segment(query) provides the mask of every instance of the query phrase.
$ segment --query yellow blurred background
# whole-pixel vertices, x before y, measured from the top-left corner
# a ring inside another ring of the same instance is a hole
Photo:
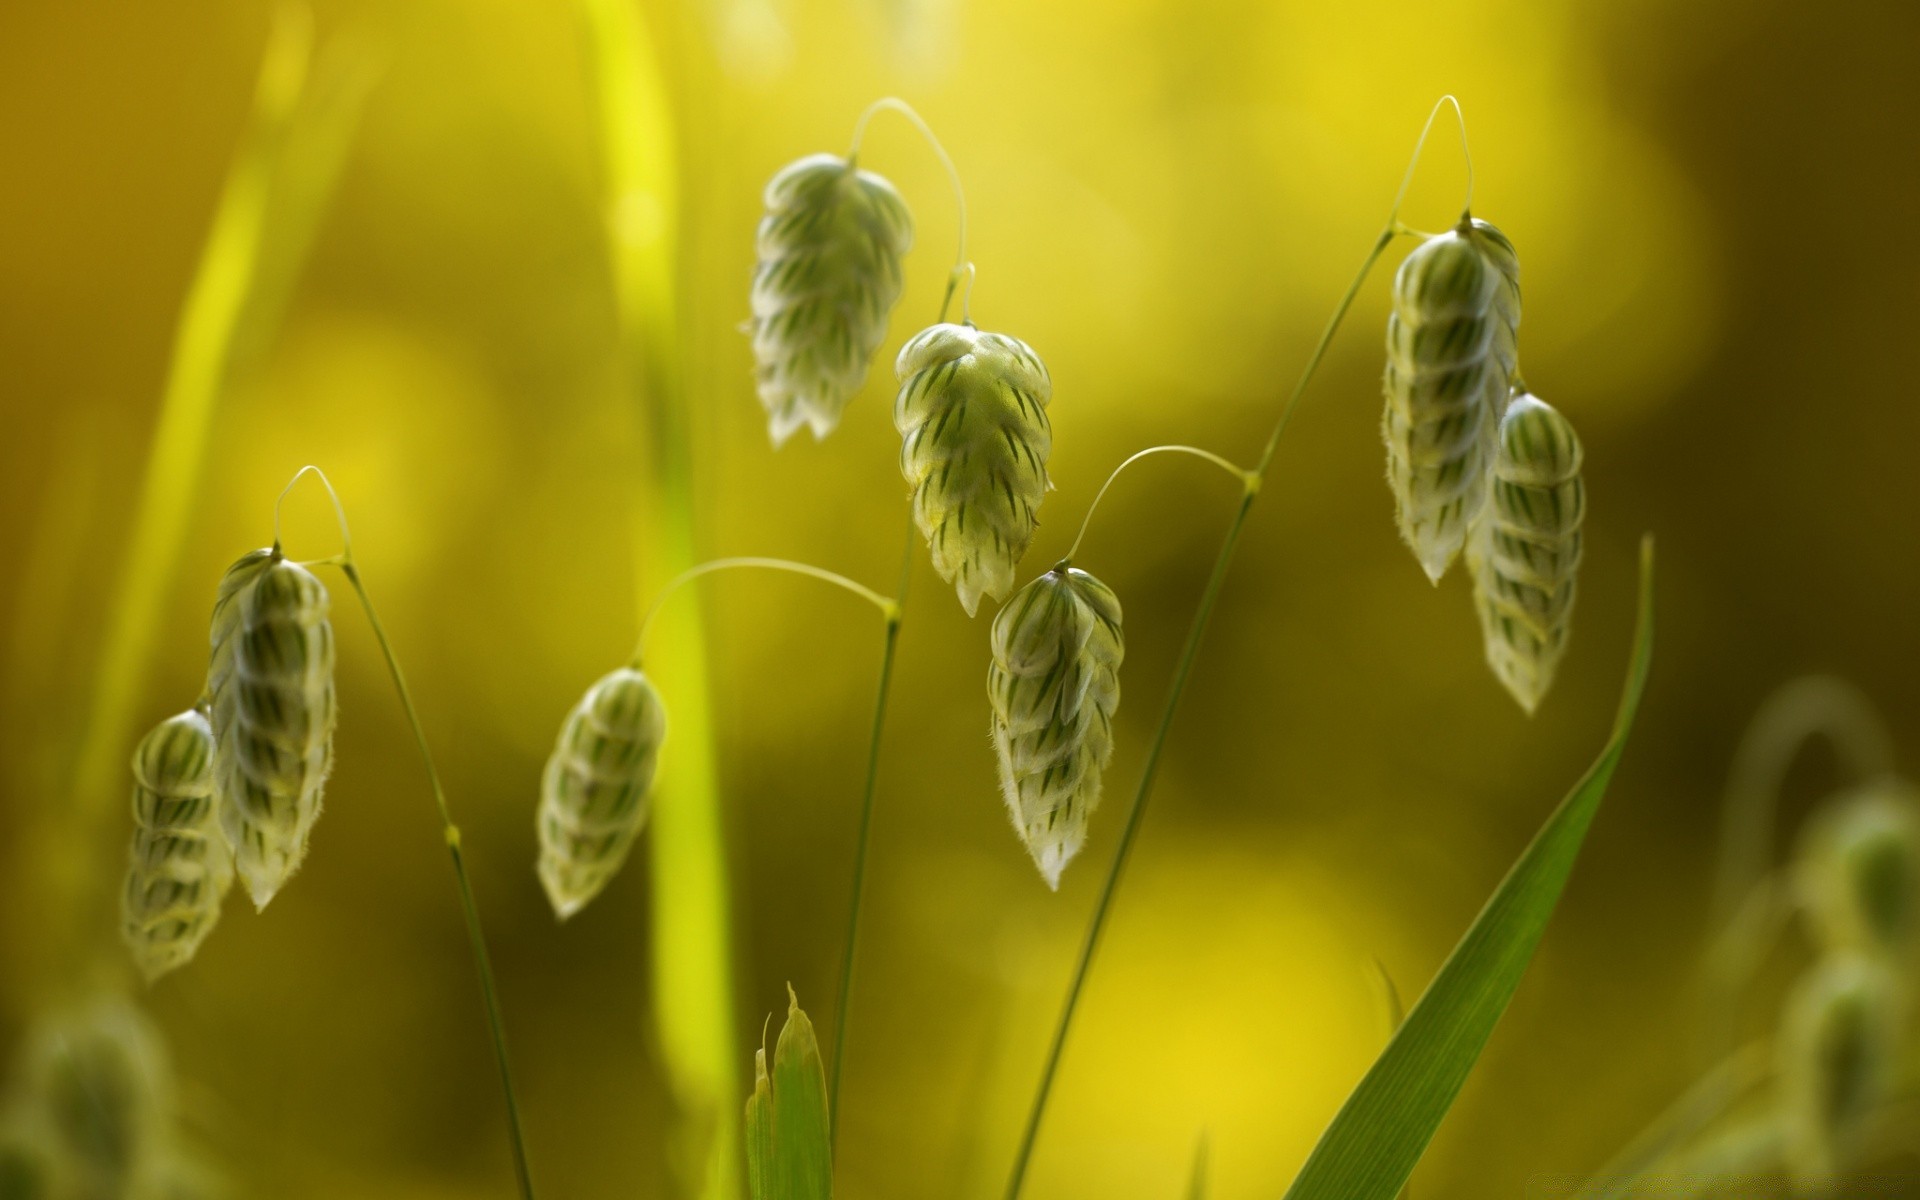
[[[1920,20],[1907,4],[1218,0],[709,0],[645,8],[666,67],[681,155],[682,308],[700,552],[798,557],[888,588],[903,524],[887,361],[939,303],[956,216],[940,167],[905,124],[880,117],[861,158],[900,186],[919,225],[905,292],[870,383],[832,439],[770,450],[741,333],[763,181],[801,153],[844,149],[860,109],[881,94],[908,98],[940,133],[966,181],[976,320],[1033,344],[1055,377],[1053,492],[1024,576],[1060,555],[1105,472],[1135,448],[1178,440],[1248,461],[1383,216],[1428,108],[1452,91],[1469,119],[1479,214],[1511,234],[1525,268],[1527,377],[1584,435],[1591,510],[1573,650],[1539,717],[1524,719],[1484,667],[1465,579],[1430,588],[1395,536],[1377,429],[1389,258],[1371,279],[1281,448],[1210,636],[1066,1058],[1030,1183],[1033,1197],[1174,1196],[1206,1130],[1217,1197],[1277,1196],[1382,1040],[1368,959],[1416,994],[1604,734],[1627,655],[1638,536],[1660,538],[1662,636],[1642,725],[1531,975],[1415,1179],[1420,1197],[1509,1196],[1594,1169],[1689,1081],[1683,1048],[1725,763],[1748,713],[1780,679],[1818,667],[1860,682],[1906,740],[1920,715],[1911,464],[1920,429],[1906,358],[1916,270]],[[251,108],[269,6],[14,1],[0,9],[0,688],[0,1034],[8,1046],[42,1008],[125,974],[111,916],[127,831],[122,763],[137,733],[198,693],[213,584],[230,559],[271,539],[273,497],[302,463],[330,472],[447,777],[499,972],[537,1177],[550,1197],[668,1196],[669,1098],[649,1010],[645,853],[583,916],[557,927],[532,873],[537,776],[565,710],[631,647],[638,603],[628,522],[635,472],[604,239],[592,64],[576,7],[532,0],[317,1],[316,29],[378,59],[379,73],[285,312],[220,392],[152,656],[98,805],[109,817],[68,847],[80,747],[182,300]],[[1086,853],[1050,894],[1008,828],[985,735],[985,630],[918,559],[886,744],[843,1105],[839,1176],[845,1196],[972,1198],[998,1189],[1195,600],[1232,508],[1232,485],[1190,461],[1158,459],[1111,493],[1080,556],[1125,602],[1129,643],[1116,755]],[[339,759],[307,868],[262,917],[235,902],[197,960],[144,997],[170,1042],[194,1133],[244,1196],[482,1197],[510,1194],[505,1130],[457,906],[427,792],[370,631],[338,590]],[[736,575],[703,587],[732,896],[738,1077],[790,980],[824,1028],[834,991],[880,629],[869,610],[804,580]],[[1451,221],[1466,177],[1452,136],[1435,137],[1404,214],[1424,229]],[[289,501],[289,549],[316,558],[338,545],[317,491]],[[73,873],[90,882],[98,919],[49,910]]]

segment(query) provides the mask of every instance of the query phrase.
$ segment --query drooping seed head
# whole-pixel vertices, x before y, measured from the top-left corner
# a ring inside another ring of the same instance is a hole
[[[79,1187],[78,1196],[119,1196],[129,1194],[140,1169],[165,1142],[172,1095],[171,1073],[160,1038],[145,1018],[123,1001],[103,997],[80,1008],[52,1015],[31,1032],[26,1046],[22,1084],[23,1099],[34,1109],[58,1159]]]
[[[1801,1194],[1826,1192],[1854,1164],[1871,1119],[1897,1085],[1906,1014],[1898,982],[1885,966],[1858,954],[1830,954],[1801,981],[1788,999],[1778,1039],[1778,1116],[1788,1170]]]
[[[1486,501],[1486,480],[1493,454],[1493,430],[1502,413],[1517,355],[1514,341],[1519,318],[1518,266],[1510,243],[1490,225],[1472,221],[1461,228],[1428,239],[1408,256],[1396,274],[1388,326],[1382,431],[1400,531],[1431,580],[1438,581],[1463,546]]]
[[[232,855],[217,820],[213,764],[215,744],[211,726],[204,712],[196,708],[163,721],[145,736],[134,754],[132,807],[135,825],[122,901],[122,934],[148,983],[191,960],[219,918],[222,903],[233,879]]]
[[[564,921],[597,895],[621,868],[647,815],[647,798],[666,731],[665,712],[657,691],[642,672],[625,666],[599,679],[567,716],[544,772],[537,824],[540,849],[537,871],[556,915]]]
[[[1048,487],[1047,465],[1052,431],[1046,413],[1052,386],[1044,364],[1025,343],[1006,335],[981,331],[970,325],[938,324],[921,331],[902,348],[895,367],[902,384],[895,400],[894,422],[903,439],[900,468],[912,491],[913,512],[940,576],[954,585],[963,608],[973,616],[983,594],[999,600],[1012,587],[1015,571],[1037,528],[1037,510]]]
[[[324,785],[332,764],[332,739],[336,721],[335,652],[327,589],[315,575],[271,549],[252,552],[234,564],[221,583],[213,617],[208,685],[215,748],[214,773],[220,825],[234,854],[235,866],[258,908],[263,908],[304,861],[311,831],[320,813]]]
[[[1492,478],[1492,500],[1476,529],[1469,558],[1487,660],[1494,673],[1529,714],[1550,687],[1568,638],[1582,548],[1581,526],[1585,505],[1580,442],[1570,423],[1549,405],[1528,393],[1515,394],[1501,422]]]
[[[1861,788],[1837,800],[1810,820],[1796,853],[1793,876],[1818,938],[1828,947],[1858,950],[1897,963],[1911,963],[1920,952],[1920,794],[1903,781],[1885,780]]]
[[[765,188],[765,213],[759,225],[750,328],[758,369],[758,394],[768,413],[770,436],[777,447],[804,424],[820,439],[835,429],[846,406],[863,384],[873,354],[884,339],[888,317],[902,287],[900,259],[912,242],[912,221],[904,201],[888,181],[833,154],[816,154],[798,160],[777,173]]]
[[[1088,572],[1058,566],[1023,587],[994,618],[987,690],[992,711],[991,733],[999,764],[1002,790],[1014,827],[1049,886],[1057,889],[1061,873],[1084,845],[1089,820],[1099,801],[1102,776],[1112,752],[1112,720],[1120,698],[1118,673],[1124,656],[1121,605],[1112,591]]]

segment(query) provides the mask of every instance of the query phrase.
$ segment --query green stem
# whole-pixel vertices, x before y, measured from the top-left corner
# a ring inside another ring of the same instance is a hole
[[[1333,313],[1278,418],[1255,470],[1247,477],[1243,495],[1212,568],[1174,674],[1170,691],[1148,751],[1146,762],[1111,865],[1093,913],[1016,1156],[1006,1192],[1007,1200],[1018,1200],[1075,1012],[1157,777],[1160,760],[1247,519],[1286,426],[1371,269],[1397,233],[1398,200],[1395,209]]]
[[[856,843],[840,985],[836,999],[832,1057],[828,1080],[830,1157],[836,1148],[840,1125],[839,1093],[846,1040],[847,1017],[855,970],[858,931],[863,899],[872,820],[885,721],[904,603],[910,578],[915,530],[910,511],[895,598],[887,612],[882,660],[871,729]]]
[[[511,1069],[496,982],[463,854],[460,831],[452,820],[442,783],[404,676],[349,550],[341,556],[340,567],[352,586],[373,630],[420,753],[442,824],[458,886],[468,936],[480,984],[495,1057],[506,1104],[515,1170],[522,1200],[533,1200],[534,1194],[516,1090]]]
[[[768,570],[800,575],[826,582],[860,597],[877,607],[888,620],[895,619],[897,602],[843,575],[807,563],[769,557],[741,556],[707,561],[685,570],[661,589],[643,617],[634,655],[636,664],[641,660],[648,630],[665,603],[679,588],[700,578],[721,571],[744,569]]]

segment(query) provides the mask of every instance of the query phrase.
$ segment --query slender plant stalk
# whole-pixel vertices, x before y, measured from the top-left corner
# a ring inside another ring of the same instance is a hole
[[[871,731],[856,840],[840,985],[836,998],[832,1057],[828,1076],[830,1155],[836,1148],[840,1127],[839,1090],[842,1072],[850,996],[854,979],[859,921],[862,908],[870,836],[885,721],[900,628],[911,572],[915,531],[910,511],[894,603],[887,613],[882,658]]]
[[[280,504],[301,478],[312,473],[324,487],[333,506],[343,544],[342,552],[327,561],[337,566],[350,583],[373,632],[418,749],[431,790],[455,874],[470,946],[481,990],[495,1059],[504,1095],[517,1180],[523,1200],[535,1200],[519,1105],[509,1058],[496,981],[465,862],[460,831],[452,818],[445,791],[409,688],[387,634],[360,575],[343,506],[326,475],[316,467],[303,467],[288,484],[275,508],[275,545],[280,543]]]
[[[274,242],[304,245],[311,230],[292,226],[317,222],[340,159],[301,164],[300,198],[283,194],[290,139],[308,89],[314,33],[306,9],[289,5],[276,11],[255,89],[251,123],[230,167],[177,324],[168,372],[130,531],[114,585],[72,779],[71,801],[60,809],[64,842],[57,852],[37,856],[50,873],[47,908],[91,925],[95,909],[85,899],[97,891],[89,857],[113,798],[120,797],[132,721],[181,559],[215,410],[239,354],[239,334],[251,322],[256,342],[263,332],[256,309],[274,306],[278,297],[260,295],[265,265],[284,283],[298,267],[293,253],[270,264]],[[338,151],[357,116],[357,106],[331,114],[344,128],[326,147]],[[59,944],[82,949],[91,940],[76,933]]]
[[[1451,97],[1437,104],[1423,131],[1386,223],[1325,326],[1303,370],[1281,410],[1255,469],[1246,476],[1243,494],[1211,570],[1179,658],[1162,715],[1150,742],[1142,775],[1089,924],[1013,1164],[1005,1196],[1014,1200],[1020,1195],[1072,1022],[1116,894],[1150,799],[1164,749],[1247,520],[1286,427],[1365,280],[1388,245],[1403,229],[1397,217],[1434,118]]]
[[[736,1061],[732,920],[725,839],[717,781],[705,632],[699,608],[685,605],[664,616],[651,662],[660,676],[673,680],[676,751],[662,762],[649,834],[652,997],[657,1039],[678,1114],[669,1154],[683,1194],[710,1200],[734,1200],[744,1189],[741,1126],[744,1100]],[[634,562],[639,581],[671,578],[696,564],[689,418],[679,315],[679,154],[669,92],[652,32],[633,0],[581,0],[599,103],[599,128],[610,261],[624,373],[643,448],[635,479]]]

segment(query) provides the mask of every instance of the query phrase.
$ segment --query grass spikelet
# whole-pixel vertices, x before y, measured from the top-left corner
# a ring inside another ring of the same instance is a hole
[[[1481,248],[1490,241],[1470,225],[1429,239],[1407,256],[1395,278],[1388,328],[1382,430],[1400,532],[1431,580],[1438,581],[1460,551],[1485,502],[1494,426],[1508,391],[1508,368],[1496,355],[1496,335],[1504,332],[1510,345],[1513,329],[1495,309],[1510,289],[1501,267]],[[1517,324],[1517,284],[1510,290]]]
[[[1089,818],[1100,800],[1101,777],[1112,753],[1112,718],[1120,698],[1118,673],[1124,654],[1121,605],[1112,591],[1086,571],[1060,566],[1030,582],[1002,609],[993,622],[988,690],[992,711],[991,735],[998,757],[1002,789],[1014,826],[1049,887],[1057,889],[1061,873],[1084,845]]]
[[[336,712],[334,682],[335,653],[327,589],[310,571],[284,558],[277,548],[251,552],[233,565],[222,580],[213,617],[208,689],[216,748],[214,766],[220,824],[233,850],[236,868],[258,908],[263,909],[305,858],[310,832],[320,813],[324,783],[331,767]]]
[[[132,760],[134,780],[132,804],[135,827],[122,903],[123,936],[148,983],[189,961],[215,925],[234,874],[231,852],[218,826],[214,795],[214,737],[205,711],[196,708],[167,719],[145,735]]]
[[[170,1130],[171,1074],[160,1039],[145,1018],[121,1000],[100,999],[83,1008],[58,1015],[34,1030],[27,1045],[21,1096],[38,1115],[54,1157],[78,1187],[77,1196],[117,1196],[128,1194],[143,1168],[168,1140]]]
[[[830,1125],[824,1068],[812,1025],[789,986],[789,1013],[777,1040],[771,1076],[764,1046],[755,1052],[755,1089],[746,1106],[746,1135],[750,1200],[830,1200],[832,1179]]]
[[[911,488],[914,517],[941,577],[954,585],[965,612],[974,615],[983,594],[1000,600],[1012,586],[1015,570],[1037,527],[1037,510],[1049,485],[1046,467],[1051,447],[1051,428],[1045,411],[1052,394],[1047,368],[1026,344],[1008,335],[981,331],[970,324],[940,323],[923,330],[903,346],[895,366],[901,385],[894,405],[894,422],[902,437],[901,470]]]
[[[1809,823],[1794,861],[1795,885],[1818,936],[1827,947],[1852,949],[1898,962],[1911,962],[1920,940],[1920,796],[1905,782],[1886,780],[1865,786],[1835,802]]]
[[[1492,309],[1495,320],[1492,353],[1507,382],[1512,383],[1517,378],[1518,368],[1517,336],[1522,314],[1522,297],[1517,253],[1510,239],[1494,225],[1478,218],[1470,218],[1466,230],[1467,238],[1500,275],[1500,283],[1495,292]],[[1506,396],[1497,399],[1503,410]]]
[[[836,427],[846,406],[864,382],[872,356],[885,337],[887,320],[902,288],[900,259],[912,242],[912,220],[903,199],[888,181],[836,155],[822,153],[803,158],[782,169],[767,185],[757,239],[758,261],[753,279],[750,329],[758,368],[758,394],[768,414],[770,436],[777,447],[804,425],[822,439]]]
[[[1525,711],[1532,713],[1549,688],[1568,637],[1582,547],[1581,526],[1585,504],[1581,473],[1583,450],[1571,423],[1549,405],[1524,391],[1513,396],[1499,427],[1489,510],[1477,529],[1470,560],[1488,664]]]
[[[1885,1101],[1896,1082],[1904,1016],[1896,981],[1884,967],[1856,954],[1831,955],[1802,980],[1788,1000],[1779,1041],[1779,1118],[1788,1169],[1800,1193],[1824,1193],[1852,1163],[1875,1110]]]
[[[564,921],[594,898],[620,869],[646,817],[646,803],[666,729],[665,712],[657,691],[642,672],[625,666],[599,679],[567,716],[544,772],[537,824],[540,847],[537,871],[556,915]]]

